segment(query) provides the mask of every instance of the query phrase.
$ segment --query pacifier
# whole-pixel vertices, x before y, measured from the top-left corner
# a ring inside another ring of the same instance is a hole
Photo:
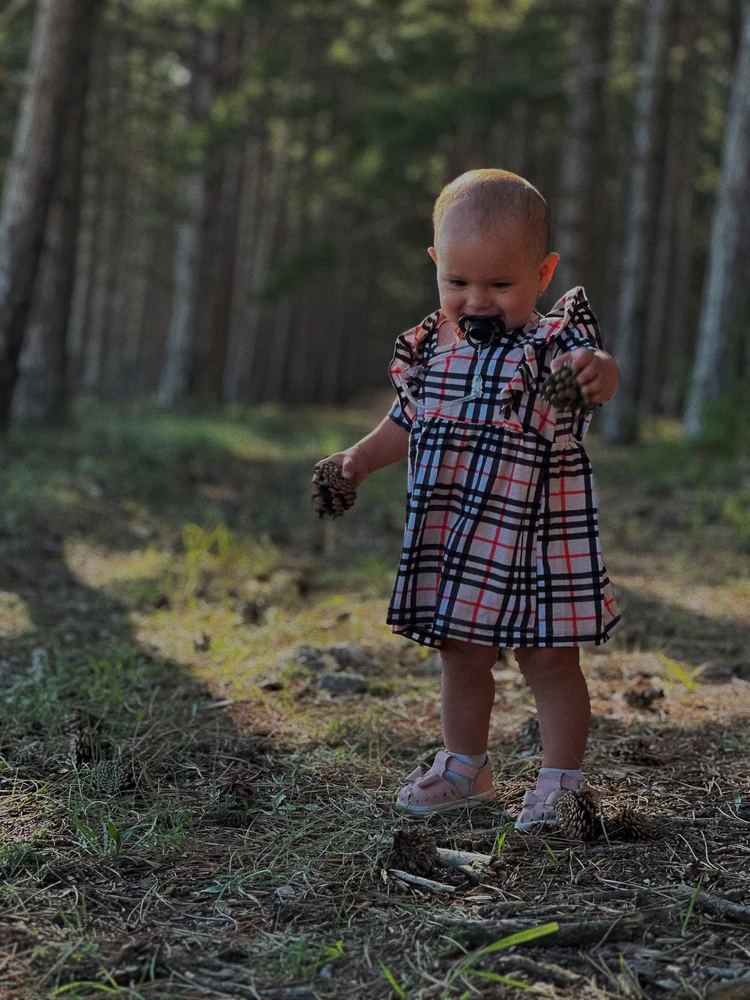
[[[498,338],[504,335],[506,331],[506,326],[501,316],[474,316],[464,315],[459,320],[458,325],[468,344],[477,350],[490,345]]]

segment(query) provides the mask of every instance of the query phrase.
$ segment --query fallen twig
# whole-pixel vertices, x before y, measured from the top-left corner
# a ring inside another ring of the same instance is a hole
[[[536,962],[520,954],[505,956],[500,956],[495,960],[500,967],[504,968],[521,970],[532,974],[540,979],[545,980],[562,987],[568,987],[579,982],[582,977],[577,973],[571,972],[553,964]],[[539,938],[537,942],[543,939]]]
[[[476,864],[489,867],[494,859],[492,856],[474,852],[462,851],[457,851],[445,848],[437,847],[435,852],[437,856],[437,862],[441,867],[462,869],[462,868]]]
[[[534,940],[534,946],[570,946],[601,943],[605,940],[620,940],[633,938],[643,929],[645,921],[641,915],[629,915],[612,922],[599,920],[559,923],[559,930]],[[487,921],[456,921],[455,916],[446,918],[445,922],[454,927],[471,947],[476,947],[490,943],[502,937],[529,929],[530,925],[528,921],[511,920]]]
[[[708,912],[720,917],[725,917],[750,926],[750,908],[731,901],[715,893],[700,892],[696,894],[694,889],[684,885],[678,885],[675,890],[682,896],[692,898],[695,894],[695,905],[699,906]]]
[[[253,991],[256,997],[262,1000],[315,1000],[315,994],[310,986],[293,986],[291,987],[278,987],[266,989],[258,989]]]
[[[405,882],[437,891],[455,892],[454,886],[439,882],[396,869],[389,869],[389,873],[393,876]]]

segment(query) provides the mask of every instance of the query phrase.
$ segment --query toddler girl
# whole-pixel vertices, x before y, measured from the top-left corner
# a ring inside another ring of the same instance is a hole
[[[597,324],[581,287],[569,291],[546,317],[535,311],[535,303],[552,278],[559,257],[548,251],[549,229],[546,203],[537,190],[521,177],[502,170],[477,170],[462,175],[441,191],[434,208],[434,243],[428,252],[436,265],[441,308],[397,339],[390,375],[398,397],[380,426],[352,447],[330,457],[357,486],[372,472],[409,455],[407,514],[403,550],[387,619],[394,632],[439,650],[442,663],[442,726],[445,745],[429,769],[416,768],[397,795],[397,807],[412,815],[424,815],[473,805],[493,798],[492,775],[486,753],[498,647],[511,647],[535,697],[544,755],[536,787],[526,792],[516,829],[555,823],[555,801],[564,790],[588,789],[581,771],[591,715],[587,687],[579,665],[579,645],[606,643],[620,619],[601,555],[591,468],[581,442],[590,420],[590,407],[608,401],[618,386],[617,362],[603,350]],[[586,403],[571,411],[556,411],[539,392],[549,372],[568,362],[574,372]],[[491,343],[465,337],[466,317],[490,318]]]

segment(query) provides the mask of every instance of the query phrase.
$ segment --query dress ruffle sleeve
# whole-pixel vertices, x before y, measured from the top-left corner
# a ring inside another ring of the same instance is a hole
[[[541,385],[550,373],[552,358],[582,346],[593,350],[602,349],[600,330],[582,287],[578,286],[565,293],[546,316],[539,318],[536,327],[523,338],[524,357],[520,361],[514,374],[503,389],[502,398],[508,408],[508,423],[520,431],[534,430],[550,442],[555,439],[559,415],[551,404],[546,403],[540,393]],[[584,435],[591,419],[591,411],[581,409],[573,411],[571,432],[580,440]],[[570,413],[564,419],[572,419]]]
[[[388,415],[401,426],[409,431],[415,415],[415,408],[409,399],[410,387],[416,387],[423,372],[422,359],[425,342],[438,324],[440,316],[440,309],[425,318],[421,323],[397,337],[393,356],[389,369],[389,376],[398,396]]]

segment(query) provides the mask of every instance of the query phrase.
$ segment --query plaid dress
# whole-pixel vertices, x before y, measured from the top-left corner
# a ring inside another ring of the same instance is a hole
[[[591,465],[581,442],[592,416],[584,411],[557,412],[538,392],[555,355],[581,347],[602,349],[599,327],[581,287],[569,291],[546,317],[534,311],[524,327],[512,331],[479,352],[463,341],[437,347],[437,328],[446,318],[440,309],[398,338],[389,373],[398,397],[388,415],[410,433],[407,510],[403,548],[387,619],[393,631],[428,646],[439,646],[444,635],[479,644],[512,647],[600,645],[609,639],[620,618],[601,554]]]

